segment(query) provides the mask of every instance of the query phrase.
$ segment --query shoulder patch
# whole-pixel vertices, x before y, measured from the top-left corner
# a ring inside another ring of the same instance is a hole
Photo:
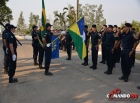
[[[13,38],[13,36],[9,36],[12,38]]]

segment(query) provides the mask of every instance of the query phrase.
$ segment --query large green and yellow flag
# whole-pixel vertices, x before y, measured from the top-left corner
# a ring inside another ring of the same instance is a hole
[[[77,52],[80,58],[80,59],[84,59],[86,56],[86,51],[85,38],[84,25],[85,25],[84,21],[84,17],[82,18],[77,22],[71,26],[68,30],[68,32],[69,32],[76,47]]]
[[[45,7],[44,0],[42,0],[42,24],[41,31],[41,35],[43,38],[45,33],[46,27],[46,14]]]

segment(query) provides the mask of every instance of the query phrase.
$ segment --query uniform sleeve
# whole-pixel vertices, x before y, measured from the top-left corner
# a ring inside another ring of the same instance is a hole
[[[97,33],[98,39],[101,39],[101,36],[98,34]]]
[[[10,42],[8,43],[13,43],[14,41],[14,37],[12,36],[10,36],[8,40]]]
[[[33,32],[32,34],[32,38],[37,37],[37,33]]]

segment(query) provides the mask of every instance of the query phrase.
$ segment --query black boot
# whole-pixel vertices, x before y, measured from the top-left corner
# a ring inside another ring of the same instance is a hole
[[[125,75],[124,74],[118,79],[120,80],[124,80],[125,79]]]
[[[103,63],[103,59],[102,61],[99,63]]]
[[[18,79],[16,78],[9,78],[9,83],[14,83],[18,82]]]
[[[94,65],[93,70],[96,70],[97,68],[97,66],[95,66]]]
[[[85,62],[81,64],[82,65],[86,64],[85,63]]]
[[[42,64],[40,64],[38,69],[45,69],[45,67],[42,67]]]
[[[35,66],[39,65],[36,60],[35,62],[34,60],[34,66]]]
[[[93,65],[88,68],[94,69],[93,68],[94,66]]]
[[[87,66],[88,64],[88,62],[85,62],[84,66]]]
[[[137,86],[137,89],[140,89],[140,86]]]
[[[124,81],[124,82],[128,82],[129,75],[126,75]]]
[[[71,60],[71,57],[69,57],[65,60]]]

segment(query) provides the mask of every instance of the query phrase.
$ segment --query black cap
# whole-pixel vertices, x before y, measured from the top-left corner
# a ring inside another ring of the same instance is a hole
[[[125,23],[125,26],[127,27],[131,27],[133,26],[129,23]]]
[[[33,28],[32,29],[38,28],[39,27],[35,25],[31,27]]]
[[[88,28],[87,24],[86,26],[85,24],[85,28]]]
[[[96,25],[94,24],[91,26],[94,28],[96,28]]]
[[[49,23],[46,23],[46,27],[51,26],[53,26]]]
[[[112,25],[108,25],[109,28],[113,28],[113,26]]]
[[[11,25],[8,23],[4,25],[6,26],[4,27],[9,27]]]
[[[8,29],[9,29],[18,28],[13,25],[9,25]]]
[[[106,27],[108,26],[106,25],[102,25]]]
[[[118,26],[116,25],[113,26],[116,28],[118,28]]]

